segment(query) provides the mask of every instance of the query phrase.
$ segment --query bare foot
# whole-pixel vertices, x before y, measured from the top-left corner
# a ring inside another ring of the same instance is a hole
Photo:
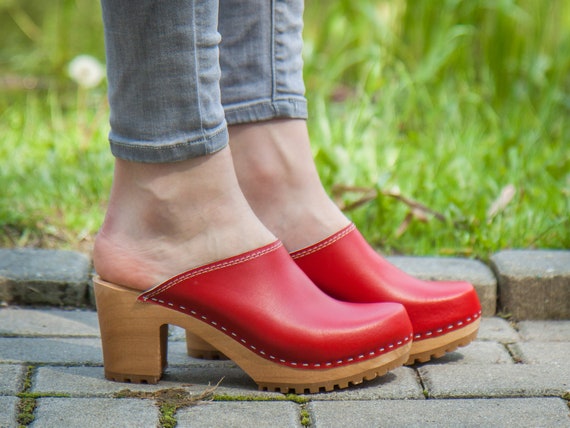
[[[284,244],[290,252],[313,244],[329,236],[349,224],[349,221],[329,197],[323,188],[313,160],[305,120],[273,120],[251,124],[229,126],[231,148],[239,183],[249,203],[258,217]]]
[[[226,148],[215,154],[181,162],[165,164],[143,164],[116,159],[115,176],[105,221],[94,243],[93,259],[96,271],[104,280],[139,290],[145,290],[179,273],[204,264],[236,255],[259,247],[272,242],[276,239],[257,218],[249,206],[240,189],[234,171],[230,150]]]

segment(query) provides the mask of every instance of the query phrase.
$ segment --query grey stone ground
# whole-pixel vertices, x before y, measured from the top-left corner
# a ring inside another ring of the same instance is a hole
[[[497,253],[491,259],[491,264],[500,284],[500,294],[503,310],[518,319],[553,319],[570,318],[570,251],[546,251],[510,250]]]
[[[483,316],[490,317],[500,311],[517,319],[570,319],[570,251],[517,251],[509,250],[492,255],[489,267],[480,261],[459,258],[423,257],[388,257],[389,261],[410,274],[426,280],[467,280],[475,286],[483,307]],[[89,258],[80,253],[68,251],[29,249],[0,249],[0,302],[15,305],[81,306],[95,307],[91,285],[92,268]]]
[[[89,259],[72,252],[29,250],[0,250],[0,338],[0,427],[19,427],[23,404],[36,405],[28,422],[31,427],[154,427],[161,423],[160,398],[165,390],[181,389],[189,396],[187,406],[180,408],[174,416],[179,427],[465,427],[570,427],[570,251],[503,252],[493,256],[490,267],[474,260],[429,258],[392,258],[393,263],[413,274],[426,279],[464,279],[473,282],[482,301],[484,314],[478,339],[468,346],[429,363],[410,367],[401,367],[378,379],[341,391],[294,397],[258,391],[254,382],[230,361],[202,361],[187,357],[183,331],[172,327],[169,345],[169,366],[163,380],[157,385],[135,385],[110,382],[104,379],[98,325],[89,285],[91,270]],[[495,315],[499,311],[503,314],[518,314],[517,321],[508,321]],[[67,306],[67,311],[53,306]]]
[[[163,380],[157,385],[137,385],[110,382],[104,379],[96,313],[90,309],[71,310],[6,307],[0,310],[0,427],[17,426],[18,402],[25,397],[35,398],[36,404],[32,427],[156,427],[159,420],[160,411],[155,398],[135,396],[137,392],[155,393],[162,389],[182,388],[193,397],[197,397],[222,380],[212,393],[179,410],[175,416],[180,427],[301,427],[302,423],[314,427],[365,427],[376,426],[399,427],[570,427],[570,410],[568,404],[570,389],[570,321],[527,321],[514,324],[498,317],[484,318],[478,339],[470,345],[431,363],[397,369],[383,377],[359,386],[333,392],[302,396],[290,401],[282,394],[258,391],[253,381],[231,361],[200,361],[186,356],[183,331],[172,327],[169,345],[169,367]],[[131,390],[128,398],[118,398],[116,394],[125,389]]]

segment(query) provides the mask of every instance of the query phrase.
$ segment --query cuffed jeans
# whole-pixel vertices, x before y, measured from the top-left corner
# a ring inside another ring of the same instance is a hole
[[[307,111],[302,74],[302,29],[303,0],[101,0],[104,21],[110,108],[111,131],[109,137],[112,152],[116,157],[130,161],[155,163],[180,161],[217,152],[228,144],[227,124],[249,123],[277,118],[307,118]]]

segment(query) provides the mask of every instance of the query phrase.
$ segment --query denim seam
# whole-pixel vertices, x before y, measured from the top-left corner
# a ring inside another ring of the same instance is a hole
[[[277,98],[254,102],[250,102],[233,106],[224,106],[225,112],[236,112],[248,110],[253,107],[264,105],[273,106],[277,103],[284,102],[291,104],[299,104],[306,105],[307,103],[305,97],[292,98],[294,97],[288,97],[286,98]]]
[[[276,73],[275,55],[276,51],[275,44],[276,20],[276,16],[275,18],[276,10],[276,0],[271,0],[271,29],[270,48],[271,56],[270,54],[271,62],[270,60],[271,72],[271,101],[274,101],[277,90]]]
[[[181,141],[173,143],[164,144],[158,145],[154,143],[150,142],[147,144],[119,142],[119,141],[113,139],[109,139],[110,143],[114,145],[123,147],[130,148],[134,147],[144,149],[149,149],[160,152],[161,151],[168,150],[189,145],[193,145],[208,142],[214,139],[219,135],[224,132],[226,127],[223,125],[221,129],[212,133],[208,135],[203,134],[200,138],[196,139]]]
[[[205,133],[203,119],[202,105],[201,101],[200,80],[200,66],[198,60],[197,37],[196,31],[197,25],[193,25],[192,28],[193,38],[194,60],[194,73],[195,73],[197,104],[200,127],[200,131],[202,134],[203,138],[207,138]],[[196,23],[196,14],[195,5],[193,2],[191,7],[192,11],[192,22]]]

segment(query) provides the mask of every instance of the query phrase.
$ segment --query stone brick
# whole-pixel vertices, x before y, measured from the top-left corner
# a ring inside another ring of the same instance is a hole
[[[481,322],[480,329],[478,335],[478,340],[489,341],[494,341],[502,343],[512,343],[520,340],[519,332],[507,321],[497,317],[492,318],[483,318]]]
[[[428,257],[399,257],[388,257],[389,261],[409,274],[421,279],[428,280],[457,281],[466,281],[472,283],[476,290],[482,305],[483,312],[483,316],[493,316],[496,312],[497,290],[497,281],[491,270],[484,264],[480,261],[460,258]]]
[[[23,382],[24,374],[24,368],[20,365],[2,364],[0,367],[0,395],[8,394],[12,394],[14,395],[19,392]]]
[[[563,399],[555,398],[533,398],[507,399],[465,399],[443,400],[387,400],[352,402],[311,402],[308,407],[314,427],[340,428],[349,427],[394,427],[453,428],[457,427],[468,428],[491,427],[569,427],[568,410]]]
[[[527,364],[549,364],[560,366],[570,366],[570,342],[520,342],[508,345],[513,355],[517,357],[521,361]]]
[[[15,363],[65,364],[74,365],[88,364],[93,365],[102,365],[101,339],[97,338],[75,337],[0,337],[0,361]],[[169,342],[168,347],[168,366],[183,366],[195,364],[200,362],[187,356],[185,342]]]
[[[35,428],[69,427],[98,428],[102,427],[127,428],[150,427],[158,426],[159,412],[157,407],[152,400],[128,399],[86,398],[59,398],[49,397],[38,399],[33,426]]]
[[[19,426],[16,422],[17,415],[16,408],[18,401],[18,397],[8,396],[0,396],[0,427],[15,427]]]
[[[176,416],[179,427],[254,427],[258,428],[289,427],[301,427],[300,407],[293,402],[267,402],[244,401],[240,402],[217,402],[201,403],[197,405],[179,410]]]
[[[79,310],[41,309],[33,309],[8,307],[0,309],[0,334],[27,336],[91,336],[95,337],[99,336],[99,330],[97,318],[97,314],[93,311]]]
[[[503,312],[511,314],[517,320],[537,319],[570,319],[570,251],[553,251],[541,250],[537,251],[521,250],[510,250],[500,252],[492,256],[491,262],[498,278],[500,303]]]
[[[76,306],[87,304],[87,284],[90,278],[91,266],[90,258],[81,253],[70,251],[21,248],[23,249],[0,249],[0,298],[9,304],[30,305]]]
[[[570,389],[570,366],[511,364],[491,364],[486,365],[427,365],[418,369],[425,386],[428,390],[430,398],[482,398],[560,396]]]
[[[0,337],[0,361],[11,363],[16,363],[47,364],[51,363],[60,364],[72,364],[76,365],[87,364],[102,364],[102,355],[100,341],[98,338],[18,338]]]
[[[474,341],[467,346],[459,348],[455,351],[447,354],[440,358],[434,359],[424,365],[427,366],[445,364],[445,365],[458,364],[468,364],[472,365],[479,364],[513,364],[513,360],[504,345],[496,342],[480,341]]]
[[[282,397],[281,394],[258,391],[256,384],[241,369],[223,364],[210,364],[206,362],[201,365],[195,362],[184,367],[178,367],[168,368],[159,383],[155,385],[133,384],[107,381],[104,377],[103,367],[66,367],[48,366],[38,367],[32,391],[43,394],[58,393],[64,393],[73,396],[92,396],[109,397],[124,389],[136,391],[155,391],[160,389],[184,387],[189,393],[198,395],[220,383],[215,390],[217,394],[221,394],[238,397]]]
[[[523,321],[518,323],[519,333],[523,340],[528,341],[534,341],[548,342],[555,341],[570,342],[570,321],[551,320],[549,321]]]

